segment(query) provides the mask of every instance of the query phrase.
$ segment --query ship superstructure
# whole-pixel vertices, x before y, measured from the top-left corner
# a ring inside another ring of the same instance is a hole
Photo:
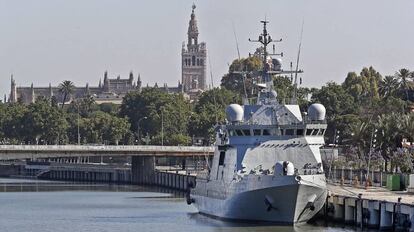
[[[201,213],[227,219],[266,221],[288,224],[293,224],[307,221],[311,218],[323,207],[327,194],[325,178],[319,148],[324,145],[324,134],[327,126],[325,122],[325,107],[320,104],[314,104],[309,107],[307,113],[302,113],[295,100],[288,104],[280,104],[277,100],[277,93],[273,90],[272,75],[277,74],[297,73],[302,71],[283,71],[280,59],[273,59],[267,51],[266,46],[273,41],[267,31],[267,21],[260,21],[264,24],[263,32],[255,42],[260,42],[263,46],[263,70],[260,75],[261,83],[256,83],[259,90],[255,104],[240,105],[231,103],[226,109],[227,123],[217,127],[216,148],[213,160],[210,169],[202,175],[198,175],[196,185],[187,196],[187,202],[196,206]]]

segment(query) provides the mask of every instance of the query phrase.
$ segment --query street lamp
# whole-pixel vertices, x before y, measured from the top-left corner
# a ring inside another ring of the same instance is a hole
[[[146,115],[145,117],[140,118],[137,123],[137,127],[138,137],[138,144],[140,144],[140,122],[143,120],[147,119]]]
[[[164,107],[162,107],[164,106],[160,107],[161,111],[161,121],[162,119],[161,126],[161,146],[165,145],[164,144],[164,114],[163,116],[164,111]]]

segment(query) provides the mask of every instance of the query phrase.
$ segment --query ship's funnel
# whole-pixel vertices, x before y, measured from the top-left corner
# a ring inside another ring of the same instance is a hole
[[[241,122],[243,118],[244,114],[244,110],[243,110],[242,106],[241,106],[237,104],[229,104],[231,105],[227,106],[226,111],[227,120],[231,122]]]

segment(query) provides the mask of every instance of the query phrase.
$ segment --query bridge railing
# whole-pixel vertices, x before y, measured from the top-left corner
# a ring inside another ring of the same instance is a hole
[[[3,151],[92,151],[100,150],[109,151],[154,151],[177,152],[206,152],[210,153],[214,151],[214,147],[208,146],[209,147],[189,146],[165,146],[143,145],[0,145],[0,152]]]

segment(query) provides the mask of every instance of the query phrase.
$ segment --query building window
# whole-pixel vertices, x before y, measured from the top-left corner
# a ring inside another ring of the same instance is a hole
[[[195,66],[196,60],[195,56],[192,56],[192,65]]]
[[[200,66],[201,66],[205,65],[203,63],[203,59],[200,59]]]
[[[200,60],[198,58],[197,60],[197,66],[201,65],[200,64]]]

